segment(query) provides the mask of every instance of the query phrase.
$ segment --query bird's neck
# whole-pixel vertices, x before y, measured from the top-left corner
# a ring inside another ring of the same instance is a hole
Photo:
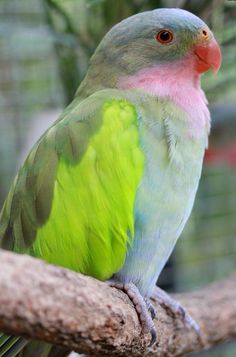
[[[142,69],[131,75],[125,73],[125,69],[119,71],[119,77],[114,69],[108,66],[97,74],[98,67],[94,66],[89,70],[77,93],[81,98],[86,97],[98,90],[108,88],[117,88],[123,90],[137,89],[145,92],[156,98],[166,98],[172,101],[182,108],[189,116],[193,130],[200,131],[204,128],[210,129],[210,117],[207,105],[207,100],[204,93],[201,88],[200,83],[200,76],[195,70],[191,57],[178,63],[158,65],[154,67]]]
[[[200,83],[200,76],[194,69],[191,63],[182,62],[177,65],[161,65],[151,68],[144,69],[133,75],[120,80],[118,84],[119,88],[126,89],[132,89],[130,88],[140,89],[158,98],[167,98],[174,102],[190,115],[188,116],[194,120],[206,121],[198,124],[206,124],[209,128],[210,124],[209,112],[207,108],[207,100],[204,93],[201,88]]]

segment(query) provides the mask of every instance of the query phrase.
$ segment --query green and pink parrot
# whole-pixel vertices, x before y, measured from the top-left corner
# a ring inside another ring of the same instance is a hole
[[[54,124],[46,131],[34,146],[16,177],[3,207],[0,218],[0,248],[31,255],[57,265],[100,279],[126,291],[134,303],[144,330],[151,332],[151,343],[155,342],[156,334],[152,318],[154,312],[149,301],[160,273],[173,249],[191,212],[201,173],[204,152],[207,146],[210,127],[210,118],[205,95],[200,86],[200,75],[210,69],[218,70],[221,63],[220,49],[211,31],[201,19],[186,11],[179,9],[157,9],[132,16],[113,27],[102,40],[91,59],[87,74],[80,86],[73,101]],[[163,292],[159,291],[161,298],[176,306]],[[195,322],[186,314],[189,324],[197,330]]]

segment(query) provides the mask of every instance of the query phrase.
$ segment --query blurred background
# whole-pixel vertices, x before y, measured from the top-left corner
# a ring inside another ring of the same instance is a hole
[[[191,11],[205,20],[211,27],[222,46],[223,56],[223,67],[217,75],[207,74],[203,77],[203,86],[209,100],[212,117],[212,130],[209,149],[206,153],[202,177],[192,216],[179,241],[173,254],[160,279],[161,286],[170,291],[186,291],[200,287],[220,278],[227,276],[236,266],[236,80],[236,1],[212,0],[174,0],[128,0],[111,1],[107,0],[0,0],[0,7],[0,206],[3,201],[18,167],[33,144],[44,130],[56,119],[61,111],[71,100],[87,69],[89,58],[105,33],[120,20],[138,12],[159,7],[181,7]],[[236,357],[236,343],[227,344],[195,355],[201,357]]]

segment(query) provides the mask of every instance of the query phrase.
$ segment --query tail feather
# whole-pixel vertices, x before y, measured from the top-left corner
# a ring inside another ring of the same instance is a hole
[[[28,343],[28,340],[21,338],[13,345],[12,346],[3,356],[6,357],[14,357],[19,356],[19,354],[24,348]]]
[[[0,333],[0,350],[1,352],[1,348],[11,337],[2,333]]]
[[[20,337],[10,336],[4,334],[0,334],[0,357],[14,357],[25,347],[28,342],[28,340]]]
[[[63,357],[67,357],[70,351],[57,346],[53,346],[47,343],[33,340],[28,340],[22,337],[10,336],[0,332],[0,357]]]

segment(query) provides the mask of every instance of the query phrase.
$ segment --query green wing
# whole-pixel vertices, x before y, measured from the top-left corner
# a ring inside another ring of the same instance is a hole
[[[92,100],[87,100],[81,103],[74,102],[65,112],[63,116],[46,132],[32,150],[16,178],[3,208],[0,219],[0,246],[21,253],[27,253],[53,263],[102,279],[107,279],[122,267],[126,254],[128,245],[134,234],[134,222],[133,211],[136,192],[143,172],[144,160],[142,151],[140,147],[138,131],[138,116],[134,106],[124,99]]]

